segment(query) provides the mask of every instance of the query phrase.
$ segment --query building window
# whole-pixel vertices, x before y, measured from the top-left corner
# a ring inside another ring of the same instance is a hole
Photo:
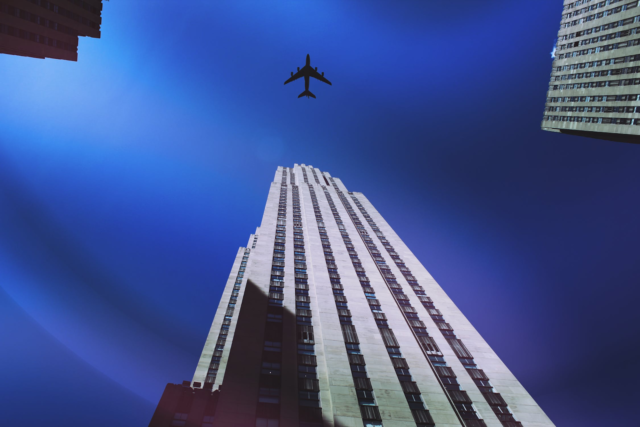
[[[258,427],[279,427],[279,421],[280,420],[276,419],[258,418],[257,417],[255,426]]]
[[[174,418],[171,424],[171,426],[177,426],[175,427],[185,426],[188,415],[187,413],[174,413]]]
[[[272,403],[276,404],[280,403],[279,401],[280,389],[276,388],[260,388],[259,393],[259,397],[258,401],[265,403]]]

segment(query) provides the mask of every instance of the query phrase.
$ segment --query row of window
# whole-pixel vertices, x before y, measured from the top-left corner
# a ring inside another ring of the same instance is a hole
[[[640,106],[636,107],[632,106],[621,106],[617,107],[611,106],[591,107],[583,106],[567,106],[559,107],[550,106],[546,107],[545,111],[550,112],[594,112],[601,113],[640,113]]]
[[[628,95],[608,95],[586,96],[560,97],[551,97],[547,99],[547,103],[556,103],[579,102],[618,102],[635,101],[640,100],[640,94],[630,94]]]
[[[636,34],[640,28],[640,27],[636,27],[628,30],[620,31],[599,36],[595,37],[587,38],[580,41],[572,42],[558,46],[556,50],[564,50],[587,45],[594,43],[598,43],[618,38],[625,37]],[[583,31],[583,32],[591,32],[593,29],[595,33],[599,32],[601,27],[607,27],[610,25],[603,25],[603,26]],[[629,18],[629,23],[634,23],[636,18]],[[640,22],[640,16],[638,16],[638,21],[636,22]],[[623,21],[618,21],[623,23],[628,20]]]
[[[577,0],[576,2],[567,4],[563,6],[563,11],[569,10],[582,4],[585,4],[590,2],[593,0]]]
[[[614,87],[636,85],[640,85],[640,78],[636,78],[634,79],[626,79],[614,80],[580,83],[568,84],[554,85],[551,90],[560,90],[583,89],[593,88],[610,87]]]
[[[561,28],[569,28],[573,26],[588,22],[628,10],[637,7],[639,1],[635,0],[633,2],[620,6],[601,12],[597,13],[575,20],[561,24]],[[606,1],[617,2],[622,0],[608,0]]]
[[[596,77],[614,76],[618,76],[624,74],[634,74],[640,71],[640,66],[636,67],[617,68],[609,70],[595,71],[588,73],[567,74],[560,76],[551,77],[551,81],[567,80],[586,79],[590,79]]]
[[[315,191],[312,185],[309,186],[312,203],[325,258],[325,262],[329,276],[343,336],[350,364],[353,379],[364,425],[371,427],[382,427],[381,417],[377,405],[374,391],[367,373],[366,363],[361,351],[357,331],[351,320],[351,315],[340,277],[324,222]],[[319,183],[316,171],[312,169],[315,180]],[[308,182],[305,169],[303,167],[303,174],[308,185]]]
[[[634,74],[640,72],[640,66],[634,66],[636,67],[631,67],[612,69],[590,72],[584,73],[568,74],[560,76],[552,76],[551,81],[573,80],[577,79],[590,78],[619,75],[630,74]]]
[[[571,52],[557,55],[557,59],[569,58],[598,53],[630,47],[640,45],[640,39],[634,39],[626,41],[615,43],[610,44],[586,49],[578,50]]]
[[[555,72],[596,67],[632,62],[640,60],[640,55],[629,55],[625,56],[607,59],[571,64],[564,65],[556,67]]]
[[[377,298],[374,290],[371,286],[358,254],[354,246],[339,214],[329,191],[323,186],[324,192],[344,242],[370,308],[394,368],[415,422],[418,427],[434,426],[435,424],[429,412],[422,401],[421,392],[417,384],[412,377],[409,365],[402,354],[401,348],[392,330],[387,323],[386,317]]]
[[[10,5],[6,5],[0,2],[0,13],[5,13],[9,15],[17,17],[21,19],[29,21],[35,24],[74,36],[78,36],[78,32],[74,29],[45,18]]]
[[[33,4],[40,6],[46,9],[54,12],[60,15],[95,29],[99,29],[99,24],[82,16],[70,11],[51,2],[46,0],[28,0]],[[89,5],[89,11],[99,16],[99,11],[95,8]],[[85,3],[79,0],[70,0],[75,3],[78,2]],[[85,9],[87,8],[83,6]]]
[[[618,21],[603,25],[594,27],[573,33],[567,34],[559,38],[560,41],[568,40],[590,34],[608,30],[616,28],[620,26],[624,26],[636,22],[640,22],[640,15],[631,17],[624,20]],[[571,44],[569,42],[569,47]]]
[[[210,365],[206,376],[205,383],[215,383],[227,337],[230,328],[238,297],[240,292],[245,270],[248,262],[250,250],[246,248],[239,268],[236,277],[234,285],[219,334],[217,339],[216,344]]]
[[[545,121],[573,122],[596,124],[623,125],[633,125],[640,126],[640,119],[621,118],[609,117],[592,117],[570,116],[553,116],[545,115],[543,119]]]
[[[20,38],[26,40],[45,45],[68,51],[73,52],[77,52],[77,45],[73,45],[53,38],[44,36],[24,30],[0,23],[0,33]]]
[[[598,3],[593,4],[590,6],[579,9],[572,12],[567,13],[562,16],[561,20],[567,19],[598,9],[617,3],[624,0],[605,0]]]
[[[350,193],[351,198],[395,263],[434,322],[482,393],[496,415],[505,427],[522,427],[521,423],[515,420],[506,403],[499,393],[495,392],[488,378],[482,370],[478,368],[471,354],[456,335],[451,325],[446,322],[442,314],[435,306],[410,270],[365,209],[356,196]],[[479,420],[471,400],[465,392],[461,390],[451,369],[447,367],[445,359],[440,355],[431,354],[430,358],[441,380],[447,389],[459,412],[468,426],[484,425],[483,421]],[[408,297],[402,292],[402,287],[392,276],[390,270],[386,272],[381,269],[383,275],[406,315],[415,311],[408,302]],[[361,235],[378,265],[386,265],[377,262],[382,256],[373,242],[365,239],[368,234],[363,226]],[[347,198],[340,192],[345,207],[353,213],[354,224],[359,220]],[[425,328],[423,322],[417,322],[407,315],[407,320],[414,330]],[[414,310],[405,310],[404,307],[410,307]],[[422,337],[416,332],[419,342]],[[431,340],[433,347],[436,343]],[[333,184],[338,192],[337,186]]]

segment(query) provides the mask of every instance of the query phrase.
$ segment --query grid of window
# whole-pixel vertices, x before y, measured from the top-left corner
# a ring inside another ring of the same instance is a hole
[[[594,27],[573,33],[566,34],[558,39],[562,41],[568,40],[603,31],[629,25],[635,22],[640,22],[640,15],[631,17],[621,21],[614,22],[604,25]],[[606,37],[599,40],[590,39],[590,43],[594,43],[598,41],[603,41],[609,39],[608,37],[612,34],[617,34],[618,37],[624,36],[637,33],[635,31],[624,34],[624,30],[623,32],[613,33],[601,37]],[[571,47],[572,43],[558,46],[558,50],[563,50],[565,45]],[[583,45],[581,40],[579,45]],[[589,44],[588,42],[583,44]]]
[[[557,55],[557,59],[563,59],[598,53],[614,50],[621,49],[634,46],[638,46],[640,43],[640,39],[634,39],[627,41],[609,44],[587,49],[578,50],[571,52]]]
[[[567,4],[563,6],[563,11],[569,10],[580,5],[589,3],[594,0],[577,0],[577,1]]]
[[[72,52],[77,52],[77,45],[73,45],[50,37],[43,36],[38,34],[0,23],[0,33],[19,38],[29,41],[49,46]]]
[[[600,12],[586,16],[582,18],[563,23],[561,24],[561,28],[567,28],[587,22],[588,22],[615,14],[637,7],[639,1],[635,0],[629,3]],[[563,19],[570,19],[570,18],[598,8],[605,7],[619,2],[623,0],[605,0],[585,8],[563,15]]]
[[[320,398],[319,381],[317,375],[317,364],[314,333],[312,322],[311,298],[309,294],[309,290],[303,228],[301,214],[299,189],[295,182],[295,175],[292,171],[291,176],[293,211],[293,221],[295,268],[296,325],[296,334],[298,349],[297,365],[298,369],[298,381],[299,425],[305,427],[322,427],[322,412]],[[307,179],[305,174],[305,183]]]
[[[205,381],[205,383],[215,383],[220,363],[230,327],[237,302],[237,299],[240,292],[245,270],[249,259],[250,249],[245,249],[241,263],[237,273],[231,296],[227,306],[223,322],[216,343]]]
[[[381,335],[389,356],[394,368],[417,426],[421,427],[434,426],[433,419],[423,403],[419,387],[412,377],[409,365],[402,355],[401,349],[393,331],[389,326],[386,320],[386,315],[383,311],[364,269],[362,263],[338,212],[331,195],[323,185],[324,192],[344,242],[370,308]],[[431,340],[425,329],[426,339]]]
[[[505,427],[522,427],[522,424],[515,419],[508,406],[500,394],[496,392],[483,370],[478,368],[472,355],[455,333],[451,325],[446,322],[443,315],[435,306],[415,277],[362,205],[356,196],[349,192],[351,198],[395,263],[438,327],[441,333],[478,387],[496,415]],[[471,406],[471,401],[466,394],[458,389],[452,388],[452,398],[465,418],[471,414],[465,413]],[[436,371],[442,380],[455,377],[452,371],[447,368],[443,358],[434,362]],[[349,204],[347,198],[342,196],[345,207]],[[367,247],[376,248],[370,242]],[[339,191],[335,183],[331,177],[334,187]],[[357,218],[354,211],[352,218]],[[375,252],[371,254],[375,257]],[[396,286],[400,286],[396,281]]]
[[[614,4],[623,0],[604,0],[606,1],[597,2],[589,6],[567,13],[562,16],[562,19],[566,19],[583,14],[589,12],[593,10],[599,9],[611,4]]]
[[[542,129],[592,130],[600,132],[633,135],[637,134],[636,126],[640,126],[639,109],[634,105],[622,105],[618,106],[576,105],[563,106],[550,104],[566,102],[631,102],[639,100],[639,94],[620,94],[620,92],[633,91],[628,86],[640,86],[640,66],[625,66],[630,63],[640,61],[640,54],[637,54],[640,44],[640,39],[624,40],[640,33],[640,29],[637,25],[640,20],[640,14],[628,17],[637,11],[638,1],[621,3],[616,7],[607,7],[621,1],[608,0],[592,3],[583,1],[584,7],[572,6],[565,8],[564,20],[570,10],[570,16],[580,15],[579,23],[585,23],[601,17],[632,10],[622,19],[611,22],[591,23],[591,27],[560,36],[560,40],[569,42],[558,45],[557,50],[566,52],[557,55],[557,59],[564,59],[587,55],[599,59],[583,62],[554,66],[542,122]],[[614,57],[613,50],[624,49],[627,55]],[[569,92],[569,96],[554,96],[568,90],[577,92]],[[576,21],[565,23],[560,28],[575,25]],[[584,13],[592,10],[598,13],[585,17]],[[572,96],[599,92],[598,95]],[[625,40],[617,43],[606,43],[606,41]],[[599,125],[617,125],[615,128]],[[594,9],[608,8],[600,12]],[[570,73],[555,74],[565,71]],[[608,95],[603,93],[618,92]],[[568,126],[567,122],[576,124]],[[578,2],[568,4],[574,6]],[[565,49],[573,50],[568,53]]]
[[[256,427],[278,427],[280,423],[280,402],[283,330],[282,325],[283,313],[285,262],[287,197],[288,192],[287,179],[287,168],[283,168],[282,175],[273,253],[272,267],[268,297],[268,303],[261,371],[259,382],[259,393],[256,414]]]
[[[351,320],[351,315],[340,277],[322,215],[314,188],[305,180],[308,184],[318,228],[335,302],[348,355],[353,379],[361,411],[361,415],[365,426],[383,426],[371,382],[368,376],[364,357],[361,351],[357,331]],[[318,182],[316,172],[312,169],[313,174]],[[306,179],[306,172],[303,168],[303,173]]]
[[[95,22],[75,13],[46,0],[27,0],[31,3],[42,7],[48,10],[70,19],[95,29],[99,29],[100,25]],[[80,0],[71,0],[72,3],[81,4],[83,8],[84,8],[99,16],[99,11],[94,7],[85,3]]]
[[[99,16],[102,8],[102,4],[100,4],[100,8],[98,8],[84,1],[80,0],[66,0],[81,7],[86,10],[87,10],[96,15]],[[32,2],[37,4],[37,0],[29,0]]]
[[[55,21],[50,20],[33,13],[23,10],[13,6],[4,4],[0,1],[0,13],[5,13],[47,28],[70,35],[75,36],[79,35],[77,30],[73,28],[60,24]]]
[[[557,50],[566,50],[581,46],[585,46],[591,44],[600,43],[609,40],[625,37],[636,34],[640,28],[640,27],[610,33],[594,37],[586,38],[582,40],[569,43],[557,46]],[[611,27],[616,27],[630,24],[636,22],[640,22],[640,16],[629,18],[625,20],[610,24],[604,25],[579,32],[584,34],[588,34],[600,32],[603,29],[608,29]]]

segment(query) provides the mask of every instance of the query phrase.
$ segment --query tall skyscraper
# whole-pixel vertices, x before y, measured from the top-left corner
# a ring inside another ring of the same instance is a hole
[[[314,167],[296,164],[293,168],[279,167],[271,185],[262,223],[245,248],[239,249],[192,381],[168,385],[149,426],[154,427],[185,426],[215,427],[425,427],[429,426],[450,427],[548,427],[554,425],[363,194],[349,192],[340,180]]]
[[[0,0],[0,53],[10,54],[38,58],[51,58],[77,61],[78,37],[83,36],[100,38],[102,0]]]
[[[565,0],[555,53],[550,83],[542,126],[543,130],[616,141],[640,143],[640,73],[640,11],[637,0]]]

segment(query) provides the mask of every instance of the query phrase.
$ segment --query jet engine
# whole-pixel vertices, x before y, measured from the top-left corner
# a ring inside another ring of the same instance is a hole
[[[291,73],[291,77],[293,77],[294,73],[292,71]]]
[[[300,67],[297,67],[297,71],[300,71]]]
[[[322,71],[321,76],[324,76],[324,72],[323,73]]]
[[[315,67],[315,71],[317,72],[317,67]]]

